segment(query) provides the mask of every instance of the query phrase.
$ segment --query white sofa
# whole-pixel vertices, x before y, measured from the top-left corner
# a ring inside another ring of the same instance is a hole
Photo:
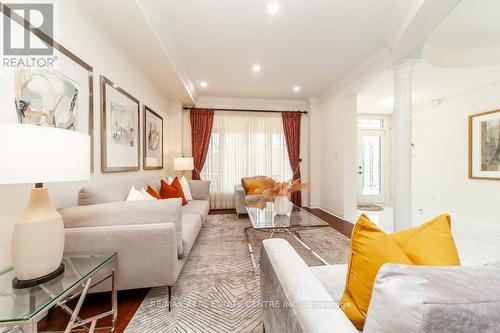
[[[125,201],[131,186],[138,188],[151,186],[159,190],[160,178],[129,182],[82,188],[79,193],[78,206],[60,209],[65,226],[65,253],[107,253],[118,252],[117,277],[117,286],[118,290],[162,286],[173,286],[187,258],[209,210],[209,193],[210,181],[188,181],[193,198],[187,205],[181,206],[180,199],[155,200],[151,201]]]
[[[387,264],[380,269],[376,279],[364,329],[364,333],[393,333],[398,332],[413,333],[474,332],[491,333],[500,332],[500,266],[496,263],[491,265],[442,267],[411,266]],[[285,332],[290,333],[321,333],[325,332],[348,333],[358,332],[338,306],[344,290],[347,271],[347,265],[335,265],[308,267],[286,240],[280,239],[264,240],[261,250],[260,269],[262,311],[264,327],[267,333]]]

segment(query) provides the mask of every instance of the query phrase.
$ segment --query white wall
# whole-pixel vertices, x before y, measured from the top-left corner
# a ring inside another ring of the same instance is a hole
[[[180,153],[180,128],[181,120],[180,103],[167,101],[163,96],[160,89],[147,80],[140,71],[114,43],[112,39],[93,22],[91,17],[74,2],[59,1],[55,15],[57,29],[55,39],[82,59],[94,67],[94,171],[91,180],[84,182],[48,184],[52,202],[55,207],[71,206],[76,203],[78,190],[81,186],[117,182],[124,180],[138,179],[148,176],[165,174],[172,171],[172,159]],[[164,148],[166,169],[162,171],[146,171],[105,174],[100,173],[100,109],[99,74],[103,74],[157,112],[162,113],[164,117]],[[0,186],[0,268],[10,265],[10,240],[14,222],[26,206],[31,185]]]
[[[441,106],[414,111],[413,134],[415,147],[413,159],[413,208],[449,213],[464,217],[469,217],[483,221],[498,224],[500,208],[500,182],[488,180],[474,180],[468,179],[468,115],[493,110],[500,108],[500,82],[475,89],[458,95],[443,99]]]
[[[351,221],[356,216],[357,187],[356,168],[356,139],[357,97],[353,94],[341,92],[327,97],[320,101],[316,100],[311,102],[311,181],[312,185],[311,202],[311,207],[318,207],[338,217]]]

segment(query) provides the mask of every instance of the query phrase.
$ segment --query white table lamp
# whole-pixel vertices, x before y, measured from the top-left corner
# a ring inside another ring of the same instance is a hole
[[[192,157],[180,157],[174,159],[174,169],[177,171],[190,171],[194,169],[194,162]]]
[[[49,200],[48,189],[43,187],[43,182],[55,182],[84,180],[90,178],[90,136],[79,132],[40,126],[21,124],[1,124],[0,129],[0,184],[12,184],[35,183],[27,208],[15,224],[12,240],[12,257],[13,267],[17,277],[13,282],[14,287],[21,288],[32,286],[46,281],[62,273],[64,269],[61,263],[64,247],[64,228],[62,218],[58,212],[53,208]]]
[[[185,171],[189,171],[194,170],[194,162],[193,157],[180,157],[174,159],[174,169],[177,171],[181,171],[184,175]]]

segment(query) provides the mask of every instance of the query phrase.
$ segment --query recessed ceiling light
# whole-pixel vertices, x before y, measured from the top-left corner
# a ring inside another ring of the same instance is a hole
[[[302,89],[298,86],[294,86],[293,89],[294,92],[298,92]]]
[[[280,8],[278,3],[276,2],[270,2],[267,7],[267,11],[269,15],[276,15],[279,11]]]
[[[200,84],[201,87],[204,88],[208,87],[208,83],[205,81],[201,81]]]
[[[260,72],[261,70],[261,66],[258,64],[254,64],[252,67],[252,71],[255,72]]]

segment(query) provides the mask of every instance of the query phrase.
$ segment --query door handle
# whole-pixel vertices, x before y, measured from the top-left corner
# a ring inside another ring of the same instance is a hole
[[[356,172],[361,175],[362,174],[364,173],[361,171]]]

